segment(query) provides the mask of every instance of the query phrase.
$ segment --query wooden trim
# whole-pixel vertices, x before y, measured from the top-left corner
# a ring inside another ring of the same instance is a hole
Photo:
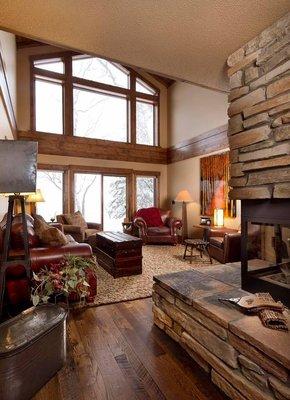
[[[19,139],[26,140],[33,140],[38,142],[38,149],[40,154],[45,154],[78,157],[124,161],[159,164],[167,164],[167,149],[155,146],[150,146],[137,144],[117,142],[73,136],[29,131],[19,131],[18,134]]]
[[[10,93],[10,91],[6,74],[5,69],[5,65],[2,57],[1,50],[0,53],[0,93],[7,116],[9,124],[11,128],[12,134],[14,139],[17,139],[17,124],[14,110]]]
[[[65,56],[64,58],[64,62],[65,74],[66,77],[64,85],[64,91],[63,95],[64,99],[63,105],[64,133],[66,135],[73,135],[73,94],[72,71],[72,58],[70,57]]]
[[[81,53],[74,51],[63,51],[59,52],[47,53],[31,55],[30,54],[29,58],[32,62],[35,61],[49,59],[59,58],[63,58],[68,56],[72,57],[78,55],[82,54]]]
[[[33,70],[33,62],[34,61],[30,60],[30,125],[32,130],[34,131],[36,130],[36,126],[35,107],[35,82]]]
[[[62,172],[63,171],[67,171],[69,168],[69,166],[57,164],[48,164],[38,163],[37,165],[37,169],[44,170],[48,170],[48,171],[52,170],[54,171],[58,171]]]
[[[185,141],[183,141],[173,146],[168,149],[168,164],[188,159],[193,157],[200,156],[216,151],[223,150],[229,147],[229,144],[227,134],[227,124],[220,127],[207,132]]]
[[[58,82],[63,82],[67,78],[65,74],[58,73],[53,71],[46,70],[39,68],[33,66],[33,62],[32,65],[31,63],[32,67],[33,77],[38,78],[42,78],[45,80],[50,80]]]
[[[130,74],[130,88],[131,92],[130,105],[130,117],[129,115],[130,123],[130,141],[132,144],[136,144],[136,124],[137,126],[136,119],[137,114],[136,109],[136,75],[135,71],[132,70]]]
[[[98,173],[111,176],[118,175],[128,175],[132,173],[133,171],[132,169],[118,168],[105,167],[93,166],[73,165],[69,165],[69,169],[74,173]]]

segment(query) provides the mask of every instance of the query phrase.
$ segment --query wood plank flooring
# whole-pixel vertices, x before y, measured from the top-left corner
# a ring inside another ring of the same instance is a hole
[[[185,351],[158,328],[153,325],[151,308],[152,304],[151,299],[144,299],[98,307],[72,313],[68,325],[68,360],[66,366],[37,393],[33,400],[150,400],[222,400],[227,399],[211,382],[208,376],[187,355]]]

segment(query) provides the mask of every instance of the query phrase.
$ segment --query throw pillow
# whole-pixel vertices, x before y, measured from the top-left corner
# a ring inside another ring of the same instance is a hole
[[[154,207],[149,207],[151,208],[146,208],[138,210],[136,214],[136,217],[142,217],[145,221],[148,227],[157,227],[162,226],[164,225],[161,218],[160,211],[158,208]]]
[[[68,244],[69,242],[65,235],[58,229],[56,227],[52,227],[44,221],[44,219],[40,216],[35,215],[34,218],[34,227],[36,235],[37,235],[42,243],[51,246],[62,246]]]
[[[85,220],[80,211],[78,211],[72,214],[66,214],[64,215],[65,219],[69,225],[72,225],[80,227],[83,230],[88,229],[88,226]]]

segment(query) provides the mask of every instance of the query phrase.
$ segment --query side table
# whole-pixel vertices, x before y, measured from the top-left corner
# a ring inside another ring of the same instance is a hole
[[[187,257],[191,258],[190,259],[190,264],[192,263],[193,255],[193,249],[195,248],[199,251],[201,259],[203,255],[203,253],[207,253],[208,257],[209,255],[210,262],[212,265],[212,259],[208,250],[209,244],[210,243],[202,239],[187,239],[184,241],[185,245],[185,249],[183,257],[184,260]],[[189,250],[191,254],[187,255],[187,253]]]

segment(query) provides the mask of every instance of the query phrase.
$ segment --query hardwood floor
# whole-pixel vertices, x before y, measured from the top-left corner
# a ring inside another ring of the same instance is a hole
[[[68,325],[68,361],[65,367],[37,393],[33,400],[88,400],[92,399],[103,400],[146,400],[150,399],[163,400],[222,400],[227,398],[211,383],[209,378],[187,355],[182,348],[178,345],[152,323],[151,299],[144,299],[87,309],[71,315]]]

